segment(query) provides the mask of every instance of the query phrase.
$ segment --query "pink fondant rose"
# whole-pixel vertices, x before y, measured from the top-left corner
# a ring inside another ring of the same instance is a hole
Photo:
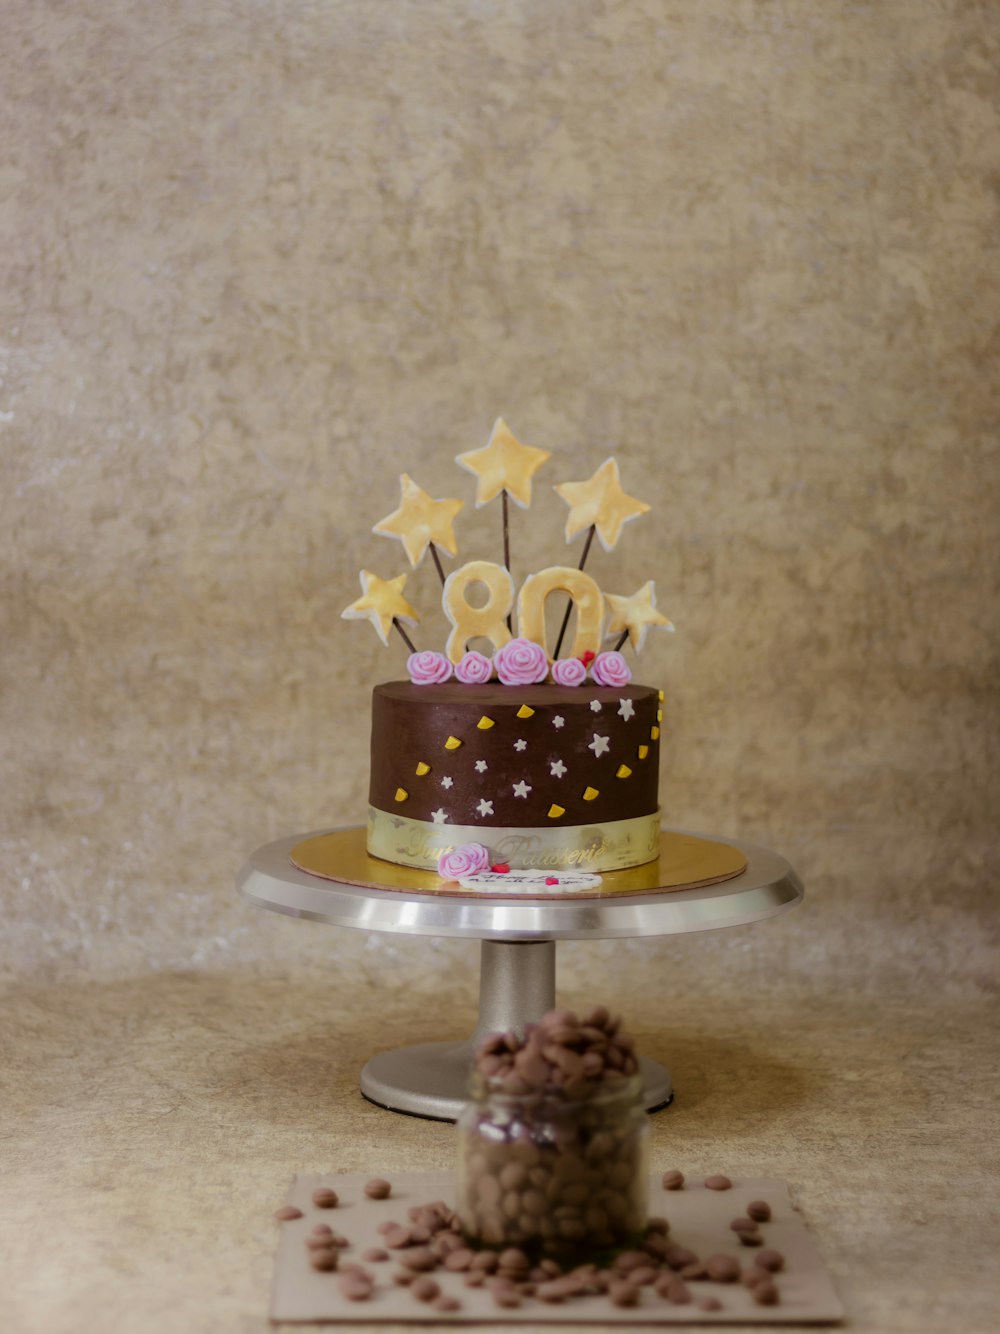
[[[632,680],[632,673],[623,655],[616,651],[609,651],[598,654],[591,667],[591,674],[594,681],[601,685],[615,687],[621,687],[626,685]]]
[[[438,873],[444,880],[457,881],[464,877],[488,870],[490,865],[490,856],[488,850],[481,844],[471,843],[459,846],[450,851],[442,853],[438,861]]]
[[[492,662],[484,655],[475,651],[470,651],[465,653],[455,668],[455,677],[464,684],[481,684],[489,681],[493,672]]]
[[[548,661],[544,650],[533,641],[522,638],[514,638],[495,652],[493,660],[500,680],[504,685],[513,686],[535,684],[544,681],[548,673]]]
[[[447,681],[452,674],[452,663],[442,654],[434,651],[426,650],[411,654],[407,661],[407,668],[411,682],[417,685],[439,684]]]
[[[557,659],[552,665],[552,678],[558,685],[573,687],[580,686],[586,679],[587,670],[581,658],[567,658],[565,659]]]

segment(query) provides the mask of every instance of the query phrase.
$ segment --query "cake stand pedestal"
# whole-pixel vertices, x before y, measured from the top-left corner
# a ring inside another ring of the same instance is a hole
[[[719,884],[663,893],[640,893],[601,898],[497,899],[482,894],[440,895],[373,889],[323,878],[298,869],[288,860],[291,850],[314,833],[279,840],[257,849],[240,872],[236,887],[247,900],[272,911],[334,925],[405,934],[479,938],[481,943],[479,1016],[473,1033],[463,1043],[420,1043],[371,1057],[361,1072],[361,1092],[371,1101],[387,1109],[440,1120],[455,1121],[465,1102],[473,1049],[483,1033],[523,1028],[555,1005],[556,940],[564,939],[602,939],[669,935],[748,924],[783,912],[802,900],[802,885],[788,862],[774,851],[738,840],[723,840],[744,853],[749,862],[742,873]],[[646,1110],[664,1107],[672,1098],[671,1076],[660,1064],[641,1059]]]

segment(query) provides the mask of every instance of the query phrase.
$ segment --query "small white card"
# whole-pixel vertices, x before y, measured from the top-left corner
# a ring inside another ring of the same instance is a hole
[[[459,884],[464,888],[493,893],[535,893],[542,895],[575,892],[599,887],[602,881],[599,875],[578,871],[566,871],[526,868],[500,872],[485,871],[459,878]]]

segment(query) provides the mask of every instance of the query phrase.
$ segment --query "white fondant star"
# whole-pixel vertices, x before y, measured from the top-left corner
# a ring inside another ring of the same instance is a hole
[[[596,713],[601,711],[601,703],[595,699],[590,701],[590,707],[592,711]]]
[[[527,745],[526,741],[522,739],[518,739],[514,744],[514,749],[520,752],[526,749]]]
[[[440,808],[432,813],[432,821],[436,824],[442,824],[446,822],[447,818],[447,813],[442,809]]]
[[[626,721],[632,718],[634,714],[634,708],[633,701],[629,698],[622,698],[619,702],[618,714]]]
[[[513,785],[513,792],[516,797],[526,798],[532,789],[524,780]]]
[[[561,729],[564,725],[564,718],[558,715],[553,718],[553,726],[558,729]]]
[[[487,771],[488,765],[486,761],[482,759],[475,761],[475,767],[477,771],[481,773]]]
[[[478,804],[477,809],[481,817],[493,814],[493,803],[489,800],[482,799]]]
[[[441,780],[441,786],[447,789],[451,788],[453,783],[453,779],[449,776],[444,776]]]
[[[551,775],[557,777],[562,777],[568,770],[561,760],[557,759],[551,763],[550,768]]]
[[[593,737],[593,741],[589,744],[588,748],[592,749],[596,757],[599,757],[609,749],[609,738],[605,736],[601,736],[595,733]]]

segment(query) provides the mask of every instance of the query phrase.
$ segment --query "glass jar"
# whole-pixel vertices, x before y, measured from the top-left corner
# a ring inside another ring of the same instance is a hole
[[[498,1083],[474,1074],[470,1100],[458,1120],[457,1210],[466,1239],[473,1245],[520,1248],[535,1256],[571,1257],[578,1262],[637,1243],[646,1225],[648,1204],[648,1119],[643,1108],[641,1075],[600,1083],[590,1096],[571,1098],[554,1088],[522,1095],[504,1094]]]

